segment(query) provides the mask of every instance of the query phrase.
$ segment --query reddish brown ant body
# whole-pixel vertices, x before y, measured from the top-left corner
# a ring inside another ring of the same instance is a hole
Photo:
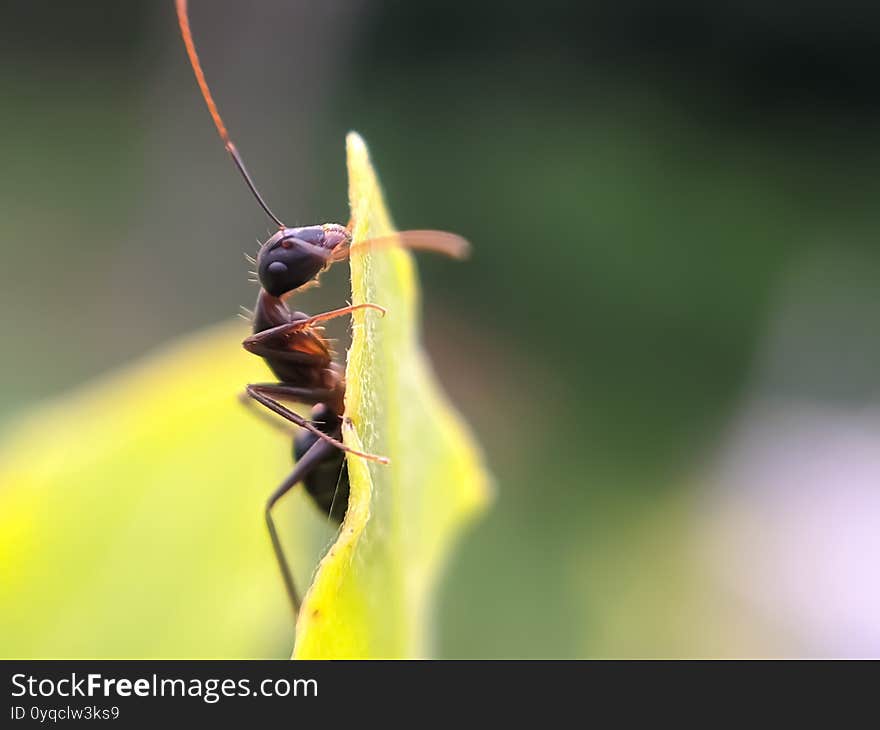
[[[180,29],[195,77],[219,134],[241,175],[263,210],[280,228],[261,246],[255,263],[261,287],[253,317],[253,334],[243,341],[244,348],[263,358],[279,382],[247,384],[246,395],[280,417],[303,429],[294,439],[295,468],[266,501],[265,519],[294,613],[298,612],[300,599],[271,514],[274,504],[298,483],[303,483],[308,493],[321,510],[339,524],[343,519],[348,505],[349,485],[344,453],[386,464],[388,459],[352,449],[342,443],[341,427],[344,414],[345,381],[343,368],[333,361],[330,345],[316,324],[366,307],[384,314],[384,309],[374,304],[352,305],[314,316],[288,309],[285,300],[310,284],[329,266],[348,257],[353,249],[351,227],[333,224],[288,228],[274,215],[260,195],[226,129],[207,84],[193,43],[185,0],[175,0]],[[385,239],[374,239],[356,246],[372,247],[380,243],[432,250],[460,258],[467,252],[468,242],[452,233],[425,231],[405,231]],[[312,406],[312,420],[308,420],[286,407],[283,402]]]

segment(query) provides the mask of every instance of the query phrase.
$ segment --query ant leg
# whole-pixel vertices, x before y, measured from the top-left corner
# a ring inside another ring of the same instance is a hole
[[[320,355],[289,349],[286,334],[277,332],[278,328],[274,328],[251,336],[242,341],[242,345],[245,350],[261,357],[271,357],[280,361],[308,366],[321,363],[323,359]],[[290,328],[292,325],[283,325],[284,328]]]
[[[337,318],[361,309],[369,308],[379,312],[384,316],[386,310],[379,305],[371,303],[362,303],[347,306],[301,319],[295,319],[290,322],[257,332],[246,338],[243,342],[245,348],[249,349],[248,345],[266,344],[275,338],[284,337],[307,328],[319,322]]]
[[[273,412],[316,435],[317,437],[343,451],[376,462],[386,464],[391,463],[388,458],[352,449],[340,441],[321,431],[306,419],[287,408],[277,401],[265,394],[266,386],[250,384],[246,386],[246,391],[249,396]]]
[[[329,320],[340,317],[360,309],[368,308],[379,312],[384,316],[387,310],[383,307],[379,305],[371,303],[363,303],[359,304],[351,305],[309,317],[296,323],[302,326],[310,326],[316,323]]]
[[[307,388],[291,386],[281,383],[251,383],[249,387],[280,400],[303,404],[312,406],[332,400],[337,394],[336,389],[322,388]],[[240,395],[240,400],[247,406],[252,406],[253,402],[248,392],[244,391]]]
[[[339,394],[335,389],[323,388],[306,388],[291,386],[281,383],[254,383],[250,385],[262,393],[279,400],[299,403],[312,406],[332,400]]]
[[[255,401],[250,397],[246,391],[239,392],[238,401],[253,414],[261,420],[278,431],[290,437],[294,437],[296,432],[296,428],[288,425],[287,422],[274,417],[271,413],[259,407]]]
[[[368,308],[378,311],[384,316],[386,310],[378,305],[369,303],[348,306],[302,319],[296,320],[252,334],[243,340],[242,344],[245,350],[262,357],[270,356],[277,359],[306,365],[320,361],[320,357],[312,353],[290,349],[290,344],[292,337],[315,324],[343,316],[357,310]]]
[[[325,402],[333,398],[335,394],[333,390],[327,389],[318,389],[302,388],[273,383],[252,384],[268,395],[272,395],[281,400],[287,400],[308,405],[314,405]],[[255,400],[244,390],[239,395],[239,400],[252,412],[270,425],[284,433],[292,435],[290,429],[284,426],[282,421],[275,418],[265,410],[257,408]]]
[[[290,474],[272,494],[267,501],[265,508],[265,517],[274,552],[281,571],[286,590],[294,612],[295,617],[299,612],[300,600],[294,582],[292,571],[285,555],[271,512],[273,507],[278,501],[282,497],[296,485],[304,480],[312,470],[318,466],[324,459],[334,451],[334,447],[326,442],[319,440],[314,443],[298,461]]]

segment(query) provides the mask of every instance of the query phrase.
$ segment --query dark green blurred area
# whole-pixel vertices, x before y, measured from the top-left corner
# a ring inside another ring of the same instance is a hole
[[[399,227],[446,227],[473,241],[475,257],[464,266],[422,256],[427,337],[438,374],[486,447],[500,495],[491,516],[468,536],[451,567],[439,609],[443,656],[562,656],[675,653],[675,631],[656,617],[609,629],[607,590],[622,554],[641,564],[639,527],[691,489],[690,471],[712,449],[739,403],[781,279],[792,264],[814,251],[851,252],[877,264],[880,226],[880,88],[877,84],[880,9],[861,3],[662,3],[359,2],[238,4],[192,1],[192,21],[206,73],[234,138],[271,205],[289,224],[346,219],[343,133],[355,128],[368,140]],[[180,48],[170,3],[7,4],[5,7],[0,117],[5,173],[0,179],[0,299],[4,347],[0,399],[3,416],[129,361],[170,337],[229,316],[253,299],[240,251],[252,251],[267,225],[223,155]],[[335,272],[304,306],[316,311],[345,297],[345,273]],[[645,548],[644,573],[665,569],[663,549]],[[664,606],[683,588],[660,580]],[[615,633],[649,635],[644,644],[626,645]],[[835,398],[859,398],[842,386]]]

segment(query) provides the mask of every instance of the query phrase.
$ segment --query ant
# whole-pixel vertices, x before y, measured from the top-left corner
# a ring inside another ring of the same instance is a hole
[[[332,223],[292,228],[286,226],[270,209],[256,187],[228,133],[207,84],[192,38],[186,0],[176,0],[176,9],[182,38],[198,85],[225,148],[259,205],[279,229],[261,245],[255,263],[260,290],[253,316],[253,334],[243,341],[244,349],[263,358],[279,382],[247,384],[243,397],[246,403],[257,402],[271,412],[303,429],[294,438],[295,467],[269,498],[265,506],[265,520],[294,615],[299,614],[300,598],[272,516],[272,507],[297,484],[302,483],[315,504],[336,523],[341,524],[347,510],[350,488],[344,453],[387,465],[388,458],[356,450],[342,443],[342,420],[344,416],[345,379],[343,367],[334,361],[329,342],[323,336],[319,323],[346,315],[358,309],[371,309],[385,315],[383,307],[369,303],[352,305],[314,316],[288,309],[285,299],[315,283],[319,275],[333,264],[347,259],[355,249],[387,244],[435,251],[461,259],[468,250],[468,242],[455,234],[428,230],[406,231],[353,245],[351,223],[347,226]],[[312,406],[311,420],[305,419],[282,402]]]

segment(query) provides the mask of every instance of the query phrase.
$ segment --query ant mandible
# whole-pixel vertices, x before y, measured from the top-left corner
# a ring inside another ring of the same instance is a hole
[[[263,358],[279,382],[247,384],[245,395],[280,417],[303,429],[294,439],[295,468],[268,499],[265,508],[266,524],[295,616],[301,602],[271,514],[274,504],[300,482],[320,509],[338,524],[342,522],[347,508],[350,490],[344,452],[387,465],[388,458],[355,450],[342,443],[341,427],[344,410],[345,383],[343,367],[334,362],[329,342],[323,337],[319,323],[362,309],[372,309],[384,315],[384,308],[370,303],[349,306],[313,316],[288,309],[285,300],[308,285],[332,264],[346,259],[355,248],[387,244],[435,251],[459,258],[467,254],[468,242],[455,234],[429,230],[400,232],[391,237],[378,238],[353,245],[351,225],[328,224],[288,228],[269,208],[258,191],[226,129],[207,84],[193,41],[187,11],[187,0],[175,0],[179,26],[194,74],[222,142],[255,199],[279,229],[262,244],[254,264],[261,287],[253,316],[253,334],[242,342],[245,349]],[[311,420],[307,420],[286,406],[282,402],[312,406]]]

